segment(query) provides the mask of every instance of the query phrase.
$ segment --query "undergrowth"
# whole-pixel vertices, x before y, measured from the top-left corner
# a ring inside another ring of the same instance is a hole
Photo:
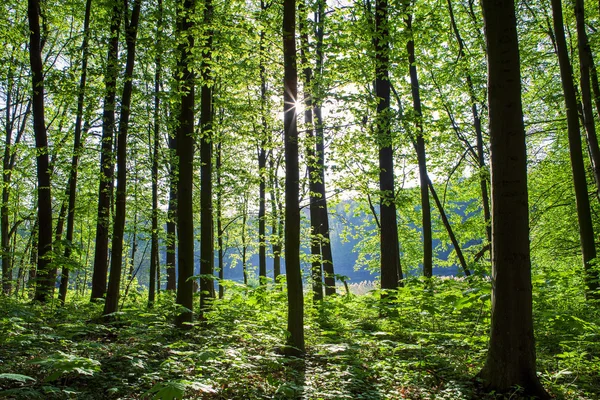
[[[100,322],[102,305],[72,298],[63,308],[53,304],[44,306],[6,298],[0,299],[0,397],[15,399],[287,399],[450,399],[495,398],[493,394],[479,394],[475,377],[485,360],[490,313],[490,282],[484,279],[436,279],[429,285],[418,279],[408,280],[402,289],[381,301],[378,290],[359,296],[342,294],[327,299],[319,305],[306,304],[305,327],[308,351],[303,359],[285,357],[281,351],[285,344],[286,326],[286,293],[280,288],[247,288],[230,282],[225,300],[215,300],[204,321],[194,323],[189,330],[181,331],[173,326],[173,316],[177,310],[171,294],[163,291],[153,309],[147,309],[144,297],[134,292],[110,325]],[[583,301],[555,304],[561,300],[542,289],[536,290],[535,309],[539,376],[551,395],[566,399],[600,399],[600,330],[597,310],[590,308]],[[519,397],[517,387],[512,398]]]

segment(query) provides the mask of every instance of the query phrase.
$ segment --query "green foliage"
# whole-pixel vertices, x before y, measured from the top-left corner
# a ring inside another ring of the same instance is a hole
[[[150,399],[256,399],[265,398],[288,399],[302,397],[309,399],[378,399],[385,398],[494,399],[492,395],[479,392],[471,379],[482,367],[486,352],[490,319],[490,280],[482,278],[406,279],[403,287],[381,299],[378,289],[362,295],[345,296],[344,291],[306,309],[307,354],[303,360],[284,356],[286,320],[286,292],[281,285],[249,287],[225,280],[226,298],[215,301],[202,322],[195,322],[188,331],[175,330],[172,320],[177,311],[170,293],[161,293],[153,309],[148,312],[144,296],[129,297],[117,319],[109,324],[97,324],[89,315],[99,315],[103,305],[71,300],[63,309],[27,304],[2,297],[0,305],[6,312],[0,322],[0,396],[18,399],[64,399],[68,398],[105,399],[131,398]],[[600,396],[596,382],[600,364],[600,331],[598,311],[575,298],[567,302],[561,293],[560,272],[545,279],[534,275],[534,315],[536,320],[538,372],[543,383],[553,395],[566,399],[593,399]]]

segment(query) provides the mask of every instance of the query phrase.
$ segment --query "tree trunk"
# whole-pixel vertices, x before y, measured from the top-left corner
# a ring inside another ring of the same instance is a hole
[[[216,205],[217,234],[218,254],[219,294],[219,299],[224,298],[224,287],[222,283],[224,279],[224,262],[223,233],[224,233],[222,225],[222,194],[223,194],[221,178],[221,170],[222,166],[221,157],[221,151],[222,145],[220,141],[217,143],[216,164],[216,178],[217,182]]]
[[[273,259],[273,271],[274,281],[276,282],[281,273],[281,238],[283,233],[282,208],[278,193],[277,174],[277,169],[273,154],[269,161],[271,195],[270,196],[272,220],[271,221],[271,231]]]
[[[409,69],[411,86],[411,90],[416,121],[416,149],[418,162],[420,181],[422,224],[423,246],[423,275],[428,278],[432,277],[433,260],[431,210],[428,187],[429,181],[426,163],[426,156],[425,143],[423,135],[422,116],[422,111],[419,84],[416,63],[414,40],[412,36],[412,17],[411,10],[407,10],[409,13],[405,21],[410,38],[407,43],[407,49],[409,61]]]
[[[305,349],[303,324],[303,292],[300,262],[300,220],[299,197],[299,168],[297,118],[295,103],[297,99],[297,78],[295,34],[296,14],[296,0],[283,0],[283,46],[284,68],[284,116],[285,186],[285,246],[288,299],[288,324],[287,328],[290,335],[288,339],[288,354],[302,355]]]
[[[267,153],[266,146],[269,133],[268,129],[266,109],[267,95],[266,69],[264,64],[265,48],[265,30],[261,27],[260,36],[260,52],[259,69],[261,84],[261,123],[262,127],[258,157],[259,187],[259,208],[258,221],[259,229],[258,233],[259,237],[259,278],[261,284],[266,284],[266,223],[265,219],[266,209],[266,165]],[[264,13],[267,7],[264,0],[261,0],[261,11]]]
[[[166,289],[169,291],[175,291],[177,287],[175,270],[176,262],[177,226],[176,222],[177,214],[177,185],[176,174],[178,169],[176,137],[169,134],[168,142],[170,166],[169,183],[169,196],[166,229],[167,236],[166,245],[166,262],[167,284]]]
[[[590,82],[590,71],[592,67],[592,54],[586,31],[584,0],[574,0],[574,9],[576,20],[578,48],[580,67],[580,76],[581,98],[583,109],[583,118],[588,140],[589,151],[596,184],[596,191],[600,196],[600,149],[597,137],[592,102],[593,104]]]
[[[485,389],[505,393],[518,385],[526,394],[545,399],[550,398],[542,387],[536,375],[536,361],[532,314],[532,293],[529,239],[529,224],[525,133],[522,113],[520,65],[514,1],[484,0],[483,5],[488,61],[489,126],[491,142],[492,224],[492,305],[490,343],[486,361],[481,374]]]
[[[322,104],[325,98],[322,88],[322,82],[324,58],[323,46],[324,34],[324,24],[326,0],[318,0],[317,11],[315,16],[316,24],[316,64],[313,83],[312,98],[313,111],[315,120],[315,127],[316,145],[315,162],[317,166],[319,179],[315,181],[315,190],[317,194],[320,217],[319,233],[321,236],[321,257],[325,286],[325,295],[328,296],[336,293],[335,282],[335,277],[330,236],[329,220],[327,204],[325,178],[325,161],[324,128],[322,114]]]
[[[323,276],[321,260],[321,249],[319,233],[321,224],[320,218],[322,214],[319,209],[316,184],[319,177],[316,163],[312,95],[312,69],[307,58],[307,53],[309,50],[308,28],[305,26],[307,18],[304,0],[300,0],[299,9],[299,19],[298,26],[300,33],[300,55],[304,78],[304,101],[305,107],[304,116],[307,134],[306,153],[307,164],[309,183],[309,206],[311,231],[310,240],[312,286],[313,292],[313,301],[319,301],[323,299]]]
[[[151,157],[152,161],[152,195],[151,248],[150,279],[148,306],[151,308],[155,300],[156,284],[160,285],[160,280],[158,279],[159,265],[158,221],[158,167],[159,145],[160,123],[160,99],[161,69],[161,57],[162,7],[162,0],[158,0],[158,17],[156,33],[156,43],[157,53],[155,57],[154,101],[154,122],[153,137],[152,141],[153,145]]]
[[[203,48],[202,56],[201,119],[201,220],[201,232],[200,289],[200,304],[201,310],[207,307],[207,299],[214,298],[214,281],[212,277],[214,273],[214,239],[212,193],[212,126],[213,122],[212,103],[212,75],[211,68],[212,46],[212,30],[211,26],[213,11],[212,0],[205,0],[204,9],[203,23],[206,28],[206,41]]]
[[[561,0],[552,0],[553,18],[557,53],[561,72],[561,79],[565,101],[567,117],[570,156],[576,200],[582,254],[585,274],[586,290],[586,297],[598,297],[598,275],[593,270],[592,262],[596,257],[596,251],[586,176],[584,164],[579,122],[578,117],[577,99],[572,67],[569,58],[563,23],[562,5]]]
[[[54,291],[55,275],[51,266],[52,242],[52,199],[51,194],[47,136],[44,112],[44,81],[42,55],[42,43],[40,29],[40,4],[38,0],[28,0],[28,15],[30,34],[30,60],[32,79],[32,104],[34,128],[36,151],[38,208],[37,213],[38,217],[37,276],[37,282],[34,300],[44,302],[52,298]]]
[[[106,292],[108,269],[108,247],[110,224],[110,211],[113,192],[114,171],[113,152],[113,139],[115,127],[116,83],[119,71],[118,61],[119,45],[119,34],[122,15],[122,4],[116,0],[113,7],[110,30],[111,35],[109,43],[106,72],[104,77],[105,91],[102,127],[99,191],[94,263],[92,279],[92,285],[91,300],[99,299],[105,296]]]
[[[127,56],[125,72],[125,81],[121,105],[121,113],[119,125],[117,156],[117,184],[112,242],[111,268],[105,305],[103,315],[109,315],[115,313],[118,309],[122,268],[124,233],[126,213],[127,145],[127,136],[129,125],[131,98],[133,90],[133,74],[139,16],[141,7],[141,0],[135,0],[131,16],[131,20],[126,27],[126,34]]]
[[[380,209],[380,219],[381,223],[380,240],[381,289],[394,289],[398,287],[401,279],[403,278],[400,263],[395,199],[393,161],[393,141],[391,129],[390,91],[389,70],[390,63],[389,58],[390,49],[389,40],[388,5],[387,0],[375,0],[375,33],[373,39],[375,50],[375,95],[378,100],[376,123],[376,132],[379,148],[379,161]]]
[[[192,321],[193,313],[193,283],[191,279],[194,268],[194,237],[193,214],[193,172],[194,150],[195,146],[194,133],[195,74],[193,66],[192,51],[194,47],[194,37],[193,32],[194,22],[194,0],[182,0],[182,5],[177,16],[179,40],[178,80],[179,90],[182,94],[179,115],[179,123],[177,131],[177,155],[179,159],[179,168],[177,190],[177,207],[178,247],[178,282],[176,303],[186,308],[176,318],[176,325],[181,328],[189,327],[188,323]]]
[[[468,89],[473,119],[473,123],[476,134],[476,143],[477,157],[479,165],[479,171],[480,187],[482,198],[482,204],[487,240],[491,243],[491,217],[489,201],[488,186],[488,173],[485,161],[485,156],[483,144],[483,136],[481,124],[481,120],[477,106],[478,104],[473,83],[472,78],[468,70],[466,70],[466,81]],[[466,57],[463,40],[459,30],[455,19],[451,0],[447,0],[448,7],[452,28],[459,46],[459,59],[463,59]]]
[[[90,33],[89,29],[92,0],[86,0],[86,4],[83,31],[84,35],[82,45],[82,67],[77,100],[77,110],[74,133],[73,153],[67,191],[68,201],[66,243],[64,256],[67,261],[70,257],[72,252],[72,244],[74,232],[74,224],[78,174],[79,156],[83,146],[81,140],[84,101],[87,75],[87,69],[89,50],[88,45]],[[59,299],[62,304],[65,302],[68,288],[69,278],[69,268],[63,265],[61,276],[61,280],[59,292]]]

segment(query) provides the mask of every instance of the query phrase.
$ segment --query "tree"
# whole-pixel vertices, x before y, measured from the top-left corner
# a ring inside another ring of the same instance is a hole
[[[381,289],[396,289],[403,277],[400,261],[395,199],[393,142],[391,128],[390,91],[389,71],[390,57],[388,10],[387,0],[375,0],[375,31],[373,37],[373,42],[375,50],[375,94],[377,101],[376,133],[379,149],[379,178],[380,200],[380,249]]]
[[[91,300],[103,298],[106,293],[108,270],[108,253],[110,209],[113,193],[114,168],[113,155],[113,140],[115,125],[116,87],[119,68],[118,64],[119,42],[119,35],[122,16],[122,5],[119,1],[115,1],[112,12],[110,27],[110,36],[106,68],[104,79],[105,91],[102,122],[102,135],[100,165],[100,175],[98,195],[98,211],[96,223],[96,232],[94,264],[93,268]]]
[[[298,355],[303,354],[305,349],[304,341],[303,316],[303,302],[302,280],[300,264],[300,225],[298,139],[296,102],[298,101],[297,90],[296,47],[295,41],[296,23],[296,0],[284,0],[283,7],[283,47],[284,67],[283,108],[285,163],[285,253],[288,299],[288,324],[287,328],[290,335],[288,341],[288,353]]]
[[[152,188],[151,247],[151,257],[148,304],[150,308],[155,300],[155,294],[157,290],[157,283],[160,288],[160,279],[156,279],[160,269],[159,260],[158,218],[158,166],[160,127],[160,93],[162,66],[161,48],[162,22],[162,0],[158,0],[158,15],[156,31],[157,43],[157,50],[155,60],[154,101],[154,112],[153,116],[154,120],[153,124],[152,151],[151,155],[152,163],[151,171],[152,177]]]
[[[213,9],[212,0],[205,0],[204,5],[203,24],[206,30],[205,35],[205,41],[202,48],[202,58],[201,67],[202,75],[201,98],[201,119],[200,123],[201,137],[201,221],[201,225],[200,298],[201,309],[205,309],[207,298],[214,298],[214,281],[212,277],[214,273],[214,241],[212,191],[213,191],[212,164],[213,111],[212,106],[213,86],[211,69],[212,47],[212,38],[213,34],[211,26],[213,15]]]
[[[180,327],[185,327],[185,323],[191,322],[193,315],[193,281],[189,278],[193,276],[194,260],[193,192],[193,163],[195,142],[194,133],[195,71],[194,73],[192,52],[195,40],[193,33],[195,15],[195,0],[182,0],[181,7],[178,7],[177,22],[177,32],[179,36],[178,57],[178,81],[180,97],[179,123],[176,137],[177,143],[178,169],[177,196],[178,259],[178,281],[176,303],[186,308],[176,316],[176,324]]]
[[[415,149],[417,153],[419,172],[421,200],[422,225],[423,243],[423,275],[428,278],[431,278],[433,273],[433,257],[432,234],[431,209],[429,197],[429,178],[427,170],[425,143],[423,132],[422,119],[422,109],[418,76],[417,71],[415,52],[415,45],[413,36],[412,21],[413,17],[410,9],[411,5],[409,3],[407,16],[405,22],[409,37],[406,45],[407,49],[409,65],[409,70],[413,103],[414,116],[416,123],[416,132]]]
[[[85,91],[87,80],[87,69],[89,53],[90,19],[92,0],[86,0],[86,4],[83,30],[82,55],[82,63],[78,94],[77,95],[77,108],[74,134],[73,153],[69,178],[67,185],[68,206],[67,215],[67,224],[66,239],[67,243],[64,254],[65,260],[69,260],[71,255],[74,235],[75,209],[76,202],[79,161],[80,154],[82,150],[82,145],[81,137],[83,121]],[[69,283],[69,267],[63,266],[61,274],[61,280],[59,292],[59,298],[62,304],[65,302]]]
[[[47,135],[45,122],[44,105],[44,81],[42,55],[43,46],[40,27],[40,4],[38,0],[28,0],[28,16],[30,32],[30,59],[32,82],[32,110],[37,158],[37,190],[38,204],[37,209],[38,227],[37,260],[37,283],[34,300],[42,302],[46,302],[54,295],[55,271],[51,265],[52,241],[52,204]]]
[[[542,387],[536,374],[536,360],[532,313],[531,267],[529,241],[529,221],[525,135],[521,98],[520,58],[517,36],[515,9],[513,1],[484,0],[483,7],[488,57],[489,126],[491,145],[492,224],[492,310],[490,340],[486,361],[481,373],[485,389],[506,392],[517,386],[522,387],[526,394],[545,399],[550,397]]]
[[[562,5],[560,0],[552,0],[553,20],[557,54],[559,61],[567,118],[567,128],[568,132],[571,166],[575,192],[578,221],[586,284],[587,284],[586,296],[594,298],[599,295],[597,291],[599,286],[598,274],[593,271],[593,261],[596,257],[596,252],[592,220],[581,141],[577,96],[573,76],[573,70],[569,59],[567,43],[565,37],[563,20]],[[584,108],[586,107],[584,100]]]
[[[135,0],[133,6],[130,19],[126,24],[126,39],[127,55],[125,73],[125,79],[121,104],[121,113],[119,125],[117,152],[117,186],[115,204],[115,211],[113,228],[111,266],[108,288],[104,310],[104,315],[108,315],[117,311],[120,294],[125,221],[126,214],[127,182],[127,137],[129,126],[131,99],[133,88],[133,76],[138,25],[142,0]]]

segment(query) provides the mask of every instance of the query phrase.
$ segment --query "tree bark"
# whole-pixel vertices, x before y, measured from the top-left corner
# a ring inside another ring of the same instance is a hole
[[[258,221],[259,229],[258,233],[259,237],[259,278],[261,284],[266,284],[267,269],[266,266],[266,223],[265,219],[266,213],[266,181],[267,177],[266,173],[267,151],[266,146],[269,133],[268,129],[266,103],[267,103],[267,87],[265,61],[265,30],[261,27],[260,36],[259,72],[261,83],[261,128],[262,128],[258,153],[259,192],[259,208]],[[264,0],[261,0],[261,10],[264,14],[267,8]]]
[[[482,198],[482,204],[487,241],[491,243],[491,216],[488,189],[488,180],[489,174],[485,162],[485,155],[483,143],[483,134],[481,124],[481,118],[479,114],[477,98],[475,94],[475,90],[471,75],[466,69],[466,81],[468,89],[473,119],[473,124],[476,134],[476,147],[479,166],[479,173],[480,187]],[[451,0],[447,0],[448,7],[452,28],[459,46],[459,59],[463,61],[466,57],[464,42],[455,19]]]
[[[315,190],[317,194],[320,217],[319,233],[321,236],[321,257],[325,286],[325,295],[328,296],[336,293],[335,283],[335,275],[331,245],[329,221],[326,192],[325,175],[325,165],[324,127],[322,113],[322,104],[325,99],[322,83],[324,56],[323,46],[324,36],[324,25],[326,0],[318,0],[317,11],[315,16],[316,24],[316,65],[314,73],[312,96],[313,100],[312,104],[315,121],[316,150],[315,157],[319,178],[315,183]]]
[[[492,306],[490,340],[487,358],[481,374],[485,389],[505,393],[518,385],[526,394],[545,399],[550,398],[542,387],[536,375],[536,361],[532,312],[532,291],[529,240],[529,223],[525,132],[522,113],[520,64],[516,25],[515,6],[513,1],[493,0],[483,0],[483,6],[488,62],[489,127],[491,142],[492,224]]]
[[[311,231],[310,239],[312,284],[313,294],[313,301],[319,301],[323,299],[323,274],[321,260],[321,239],[319,236],[321,223],[320,218],[322,214],[319,209],[316,183],[319,178],[316,161],[315,149],[316,145],[315,141],[313,117],[312,90],[312,69],[308,60],[307,53],[309,50],[309,43],[308,30],[306,26],[306,7],[304,0],[300,0],[298,10],[300,15],[299,18],[298,27],[300,34],[300,55],[304,78],[304,119],[307,135],[306,152],[307,166],[309,182],[309,207]]]
[[[285,175],[285,254],[288,297],[288,324],[287,328],[290,335],[288,339],[288,353],[292,355],[302,355],[305,350],[303,323],[303,314],[304,308],[302,280],[300,264],[300,219],[299,196],[299,170],[297,117],[296,113],[297,89],[296,46],[295,40],[296,24],[296,0],[283,0],[283,46],[284,68],[284,90],[283,94],[284,106],[284,113],[283,117],[284,127]]]
[[[207,307],[207,299],[214,298],[214,261],[214,239],[212,193],[213,188],[212,175],[212,126],[213,122],[212,103],[212,74],[211,69],[212,47],[212,21],[213,9],[212,0],[205,0],[204,7],[203,23],[207,30],[205,34],[206,38],[202,53],[202,64],[201,68],[202,74],[201,101],[201,207],[201,223],[200,300],[201,311]]]
[[[114,314],[118,309],[118,303],[120,295],[120,290],[125,221],[126,216],[127,150],[127,137],[129,125],[131,100],[133,89],[133,74],[139,17],[142,0],[134,0],[131,16],[131,20],[126,27],[126,36],[127,56],[125,72],[125,80],[121,105],[121,113],[119,125],[117,156],[117,184],[112,242],[111,268],[105,305],[103,315]]]
[[[598,274],[593,272],[592,260],[596,258],[596,252],[593,227],[583,155],[578,114],[578,104],[571,63],[569,59],[567,43],[566,42],[563,21],[562,5],[561,0],[551,0],[557,53],[561,72],[561,79],[566,108],[570,156],[575,193],[582,254],[585,274],[586,290],[586,297],[598,297]]]
[[[415,49],[414,40],[412,34],[412,11],[408,9],[409,15],[404,19],[410,38],[407,43],[411,89],[416,122],[416,149],[418,162],[420,182],[422,222],[423,248],[423,275],[428,278],[432,278],[433,258],[431,211],[428,187],[429,181],[426,163],[426,153],[422,122],[422,108],[421,104],[419,83],[416,65]]]
[[[158,16],[156,32],[156,43],[157,53],[155,57],[154,96],[154,112],[153,116],[154,120],[152,144],[153,144],[151,157],[152,161],[151,176],[152,174],[152,196],[151,247],[150,279],[148,305],[151,308],[155,300],[156,287],[155,282],[160,288],[160,279],[156,279],[160,269],[159,260],[158,221],[158,165],[160,130],[160,91],[162,67],[162,59],[161,55],[162,47],[162,0],[158,0]]]
[[[590,74],[592,66],[592,54],[586,31],[584,0],[574,0],[574,9],[576,20],[578,50],[580,65],[580,75],[581,99],[583,110],[583,119],[588,141],[589,151],[596,184],[596,191],[600,196],[600,147],[598,141],[594,119],[593,104],[590,82]]]
[[[90,19],[92,0],[86,0],[86,4],[83,30],[82,55],[82,67],[77,100],[77,110],[74,133],[73,153],[67,190],[68,202],[67,218],[66,243],[64,254],[66,261],[70,258],[72,251],[72,244],[74,232],[74,224],[78,174],[79,158],[83,145],[81,139],[83,120],[83,109],[87,77],[87,70],[89,51]],[[61,276],[61,281],[59,291],[59,300],[63,305],[65,302],[68,289],[69,277],[69,268],[63,265]]]
[[[103,298],[106,293],[108,270],[108,248],[110,225],[110,213],[114,182],[113,141],[115,127],[116,85],[119,69],[118,63],[119,43],[119,34],[122,17],[122,5],[120,1],[115,1],[111,20],[110,33],[111,34],[108,48],[107,65],[104,78],[105,92],[102,125],[102,133],[99,188],[94,264],[93,268],[91,300]]]
[[[176,136],[169,134],[168,141],[170,166],[169,183],[169,194],[166,229],[167,236],[166,245],[166,262],[167,284],[166,289],[169,291],[175,291],[177,287],[177,282],[175,269],[176,265],[177,227],[176,221],[177,217],[177,173],[178,169]]]
[[[390,92],[389,69],[390,64],[389,55],[390,51],[389,38],[388,7],[387,0],[375,0],[375,33],[373,39],[375,50],[375,95],[378,100],[376,123],[376,132],[379,148],[379,161],[380,209],[380,217],[381,223],[380,238],[381,289],[396,289],[403,278],[400,263],[394,186],[395,182],[393,167],[393,141],[391,128]]]
[[[192,277],[194,268],[194,237],[193,214],[193,164],[195,143],[194,134],[195,75],[193,63],[192,51],[194,47],[194,37],[193,33],[195,0],[182,0],[182,5],[177,16],[178,27],[177,31],[180,37],[178,68],[178,78],[179,90],[182,94],[179,115],[179,124],[177,132],[177,154],[179,161],[179,168],[177,190],[178,261],[178,282],[176,303],[185,308],[176,318],[177,327],[183,328],[190,327],[186,323],[191,322],[193,317],[193,282],[190,278]]]
[[[28,0],[28,15],[30,34],[30,60],[32,79],[32,108],[36,150],[38,208],[37,206],[38,226],[37,269],[37,282],[34,299],[41,302],[45,302],[52,298],[54,292],[55,274],[51,265],[52,243],[52,204],[49,162],[48,155],[48,145],[44,111],[44,81],[42,55],[42,42],[40,28],[40,5],[39,0]]]
[[[224,279],[224,251],[223,234],[224,232],[222,224],[222,194],[223,194],[221,178],[221,170],[222,166],[221,157],[221,153],[222,145],[220,141],[217,144],[216,163],[215,167],[216,171],[217,191],[216,196],[216,209],[217,231],[218,261],[219,287],[218,286],[220,300],[224,297],[224,287],[222,283]]]

